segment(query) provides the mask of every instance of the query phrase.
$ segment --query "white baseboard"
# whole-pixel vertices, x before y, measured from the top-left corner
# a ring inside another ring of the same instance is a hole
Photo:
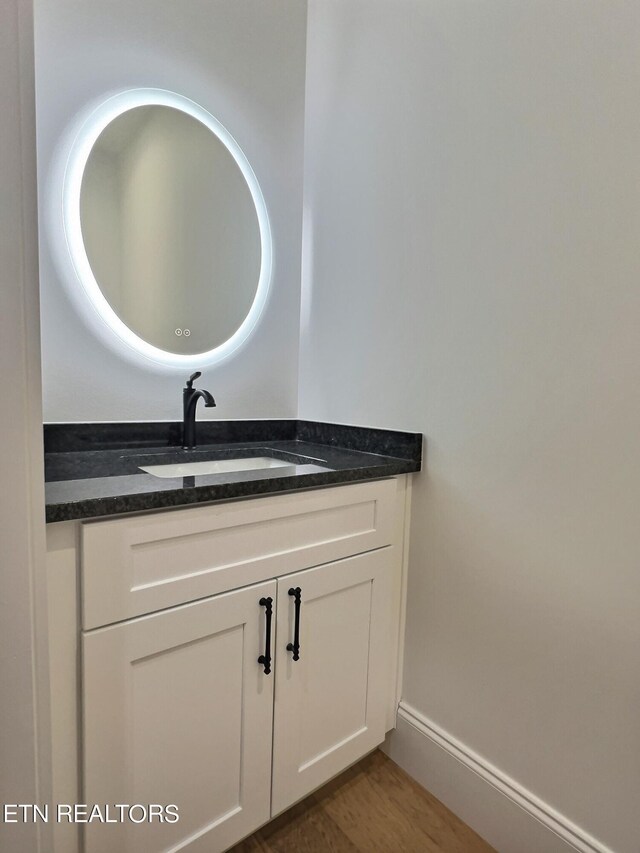
[[[568,853],[573,850],[582,853],[615,853],[609,848],[431,721],[405,702],[401,702],[398,711],[398,727],[388,738],[384,749],[390,757],[470,826],[500,853]]]

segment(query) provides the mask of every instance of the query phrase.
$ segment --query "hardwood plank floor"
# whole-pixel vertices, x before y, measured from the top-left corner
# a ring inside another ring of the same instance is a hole
[[[378,750],[236,846],[228,853],[496,853],[493,849],[439,801],[412,779],[384,754]]]

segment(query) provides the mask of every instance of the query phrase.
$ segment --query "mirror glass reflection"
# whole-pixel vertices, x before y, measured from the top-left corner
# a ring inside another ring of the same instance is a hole
[[[140,338],[166,352],[188,355],[210,351],[230,338],[244,321],[254,300],[260,276],[261,246],[259,223],[250,189],[235,159],[220,139],[198,120],[180,110],[161,105],[136,107],[118,115],[100,134],[89,155],[83,175],[80,200],[82,238],[93,275],[115,313]]]

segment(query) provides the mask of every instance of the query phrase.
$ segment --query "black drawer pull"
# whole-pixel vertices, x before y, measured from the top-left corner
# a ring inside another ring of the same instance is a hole
[[[259,605],[265,607],[266,626],[265,649],[265,653],[258,657],[258,663],[264,665],[264,674],[270,674],[271,670],[271,633],[272,607],[273,599],[270,597],[264,597],[259,600]]]
[[[301,588],[299,587],[288,589],[288,595],[294,597],[295,603],[295,616],[294,641],[287,644],[286,649],[293,652],[293,661],[299,661],[300,642],[300,636],[299,632],[300,624],[301,594]]]

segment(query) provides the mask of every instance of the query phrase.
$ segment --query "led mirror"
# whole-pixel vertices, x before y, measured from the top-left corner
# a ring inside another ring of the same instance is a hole
[[[270,269],[270,238],[264,201],[252,170],[234,139],[215,119],[192,102],[170,93],[155,93],[156,103],[146,103],[142,91],[132,101],[128,92],[107,102],[95,125],[89,127],[89,140],[78,145],[79,159],[69,190],[71,198],[67,220],[68,241],[84,289],[113,330],[127,343],[155,360],[184,365],[196,354],[201,365],[208,357],[235,348],[252,330],[266,298]]]

